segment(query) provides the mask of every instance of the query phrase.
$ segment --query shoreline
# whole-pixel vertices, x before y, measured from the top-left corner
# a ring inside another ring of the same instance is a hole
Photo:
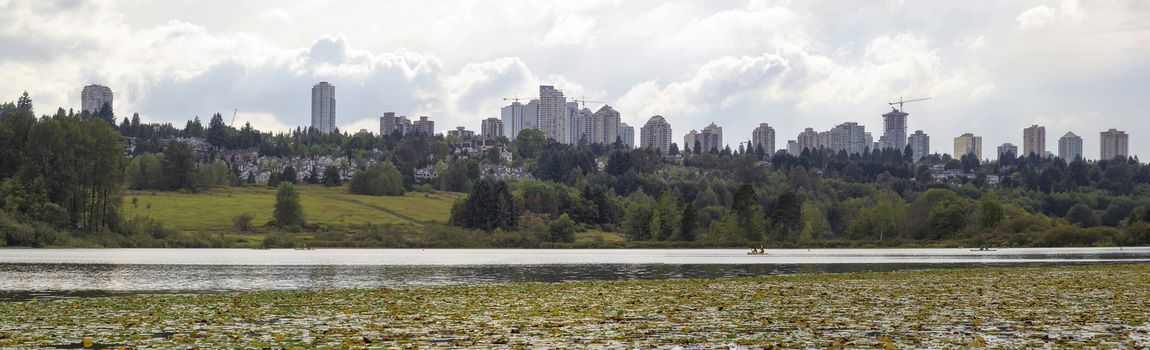
[[[904,347],[1032,346],[1150,347],[1150,286],[1150,264],[1124,264],[1050,267],[996,267],[704,279],[604,281],[292,291],[269,291],[210,294],[157,294],[0,302],[0,348],[83,345],[85,338],[102,347],[276,347],[385,346],[548,347],[577,345],[591,347],[747,346],[820,347]]]

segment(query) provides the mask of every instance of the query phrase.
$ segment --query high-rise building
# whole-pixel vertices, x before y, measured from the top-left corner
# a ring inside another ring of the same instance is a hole
[[[1018,150],[1017,146],[1010,143],[1004,143],[997,148],[998,159],[1000,162],[1006,158],[1014,158],[1019,156]]]
[[[966,133],[962,135],[954,138],[954,158],[960,158],[964,155],[970,154],[974,154],[978,159],[982,160],[982,137],[973,135],[972,133]]]
[[[426,116],[421,116],[418,120],[413,122],[413,131],[423,133],[429,135],[435,135],[434,121],[432,121]]]
[[[690,152],[696,152],[695,145],[699,145],[698,151],[704,153],[717,152],[723,149],[724,145],[722,139],[722,128],[712,122],[700,132],[692,129],[684,138],[683,148],[692,150]]]
[[[590,144],[596,142],[593,128],[594,122],[594,114],[590,109],[584,108],[580,109],[578,102],[569,102],[567,111],[568,119],[568,135],[567,139],[569,144]]]
[[[1109,160],[1119,156],[1128,157],[1129,155],[1128,148],[1129,144],[1128,135],[1123,131],[1119,131],[1115,129],[1109,129],[1109,130],[1101,133],[1100,156],[1102,160]]]
[[[793,156],[797,156],[801,155],[802,147],[801,149],[800,145],[797,140],[787,140],[787,152]]]
[[[670,148],[672,133],[671,125],[660,115],[655,115],[649,119],[646,123],[640,130],[640,135],[641,147],[654,149],[658,150],[664,154],[668,153]]]
[[[835,152],[844,151],[848,154],[861,154],[872,145],[867,139],[867,134],[865,131],[865,127],[854,122],[847,122],[838,125],[826,133],[826,143],[825,148],[829,148]]]
[[[465,140],[473,138],[475,134],[474,131],[466,130],[464,126],[459,126],[454,130],[450,130],[447,132],[448,136],[449,136]]]
[[[1072,132],[1068,132],[1058,140],[1059,147],[1059,152],[1058,156],[1068,161],[1084,157],[1083,156],[1083,142],[1082,138]]]
[[[526,127],[526,105],[522,104],[517,101],[515,101],[507,106],[501,108],[501,120],[503,127],[503,134],[507,136],[509,139],[513,139],[518,136],[519,132]]]
[[[322,133],[332,133],[336,128],[336,100],[334,94],[334,86],[326,82],[321,82],[314,85],[312,89],[312,96],[311,127]]]
[[[626,148],[630,149],[635,147],[635,137],[634,128],[625,123],[619,123],[619,137]]]
[[[620,124],[621,114],[608,105],[604,105],[593,114],[592,127],[592,142],[607,145],[612,145],[620,138]]]
[[[880,138],[879,145],[882,148],[892,148],[900,151],[904,150],[907,143],[907,120],[908,114],[896,109],[883,115],[883,134]]]
[[[1024,129],[1023,153],[1022,156],[1028,156],[1033,154],[1040,158],[1046,156],[1046,136],[1045,127],[1036,125],[1033,125]]]
[[[380,135],[389,136],[397,133],[400,135],[406,135],[413,130],[413,125],[411,121],[404,116],[396,116],[394,112],[385,112],[383,117],[380,118]]]
[[[539,104],[538,115],[539,127],[544,133],[545,137],[563,143],[568,143],[569,137],[567,123],[568,115],[567,110],[566,100],[562,91],[556,89],[552,86],[542,84],[539,88]]]
[[[483,137],[489,139],[495,139],[504,136],[504,128],[503,121],[499,118],[492,117],[482,120],[481,124],[481,128],[480,132]]]
[[[81,113],[86,112],[93,114],[98,113],[106,104],[110,110],[113,106],[113,93],[111,89],[105,86],[92,84],[84,87],[81,93],[81,102],[82,106]]]
[[[826,144],[820,140],[820,134],[811,128],[807,128],[799,134],[796,140],[797,144],[797,148],[799,155],[805,149],[815,150],[819,149],[821,145]]]
[[[911,147],[912,153],[912,159],[916,162],[930,154],[930,140],[928,135],[921,130],[916,130],[915,133],[908,137],[908,143]]]
[[[775,130],[766,123],[760,123],[752,132],[752,142],[754,147],[761,148],[766,155],[772,155],[775,151]]]

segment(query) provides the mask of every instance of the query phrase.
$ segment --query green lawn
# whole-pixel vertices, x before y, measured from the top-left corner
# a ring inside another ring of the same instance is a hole
[[[245,212],[254,215],[253,225],[260,226],[271,220],[276,189],[261,186],[256,187],[237,187],[210,189],[201,193],[191,194],[172,192],[130,192],[125,195],[125,212],[130,216],[147,216],[157,219],[168,227],[184,231],[231,231],[233,218]],[[463,194],[449,193],[423,194],[414,193],[401,197],[380,197],[348,194],[346,187],[325,188],[321,186],[298,185],[307,222],[332,226],[414,222],[445,222],[449,220],[451,204]],[[133,197],[138,203],[132,206]]]

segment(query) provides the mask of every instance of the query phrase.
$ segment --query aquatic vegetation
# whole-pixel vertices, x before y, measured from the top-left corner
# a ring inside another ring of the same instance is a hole
[[[281,291],[185,295],[170,294],[35,300],[0,303],[0,348],[64,346],[78,347],[283,348],[330,347],[370,348],[481,347],[507,348],[565,346],[600,347],[721,347],[850,348],[1059,347],[1146,348],[1150,341],[1150,265],[1103,265],[1080,267],[1003,268],[936,270],[883,273],[826,274],[728,279],[505,284],[501,285],[424,287],[342,290]]]

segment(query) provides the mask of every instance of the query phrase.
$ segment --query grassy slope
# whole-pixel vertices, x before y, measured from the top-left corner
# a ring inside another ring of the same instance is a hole
[[[233,219],[240,214],[249,213],[254,216],[253,225],[260,226],[271,219],[275,197],[275,188],[257,187],[223,188],[213,189],[198,194],[188,194],[169,192],[132,192],[125,196],[125,210],[130,215],[150,216],[159,220],[169,227],[183,231],[214,232],[231,230]],[[462,194],[450,193],[424,194],[412,193],[402,197],[379,197],[348,194],[346,187],[327,188],[320,186],[300,185],[301,200],[308,222],[333,226],[364,224],[368,223],[445,222],[449,219],[451,204]],[[138,198],[137,206],[132,206],[132,198]]]

